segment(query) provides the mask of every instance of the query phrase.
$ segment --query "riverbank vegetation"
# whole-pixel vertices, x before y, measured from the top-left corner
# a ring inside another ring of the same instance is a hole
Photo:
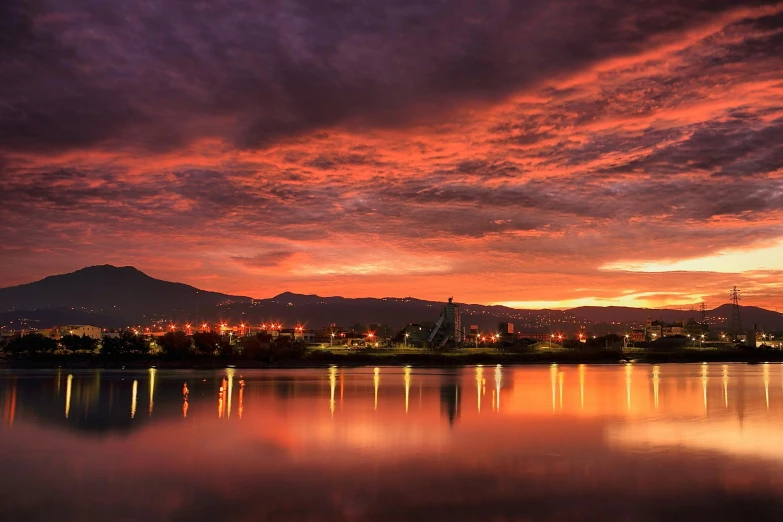
[[[189,336],[182,332],[170,332],[161,337],[151,338],[126,332],[99,341],[86,337],[65,336],[58,341],[35,334],[16,337],[3,343],[0,365],[13,368],[82,367],[99,367],[108,368],[156,366],[162,368],[218,368],[232,365],[243,368],[286,367],[301,367],[385,365],[449,366],[483,364],[613,364],[631,361],[643,363],[712,362],[783,362],[783,351],[778,350],[733,348],[725,350],[683,348],[665,351],[608,349],[599,345],[554,351],[521,349],[517,347],[458,349],[439,351],[416,349],[364,349],[360,350],[309,348],[301,341],[286,336],[274,337],[262,334],[232,340],[216,333],[203,332]]]

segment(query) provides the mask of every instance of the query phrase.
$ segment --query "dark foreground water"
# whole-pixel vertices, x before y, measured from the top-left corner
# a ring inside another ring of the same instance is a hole
[[[698,365],[485,367],[456,369],[381,368],[203,372],[187,371],[9,371],[0,373],[0,521],[166,520],[178,521],[313,520],[485,520],[628,520],[783,520],[783,365]]]

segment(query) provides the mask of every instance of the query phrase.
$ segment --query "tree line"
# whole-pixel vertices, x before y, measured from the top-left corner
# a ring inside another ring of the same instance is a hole
[[[39,358],[49,356],[67,356],[92,357],[112,360],[131,359],[145,357],[157,357],[173,360],[181,360],[201,358],[245,359],[271,362],[275,360],[295,359],[304,355],[306,347],[302,341],[286,336],[274,337],[265,333],[259,333],[253,336],[237,338],[232,343],[229,338],[214,332],[199,332],[189,336],[184,332],[169,332],[160,337],[153,338],[124,331],[118,336],[108,336],[98,340],[85,336],[65,335],[58,341],[39,334],[30,334],[16,336],[4,342],[1,350],[8,356],[20,358]]]

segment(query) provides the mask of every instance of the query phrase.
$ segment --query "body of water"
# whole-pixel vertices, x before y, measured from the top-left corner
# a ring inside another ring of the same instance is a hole
[[[487,520],[631,520],[783,520],[783,364],[678,365],[475,367],[448,369],[386,367],[282,370],[164,371],[0,371],[0,521],[268,520]]]

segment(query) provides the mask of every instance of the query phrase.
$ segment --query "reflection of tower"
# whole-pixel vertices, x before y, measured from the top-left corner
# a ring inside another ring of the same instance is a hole
[[[737,406],[737,415],[739,423],[740,429],[742,429],[744,425],[745,409],[745,375],[743,372],[739,372],[736,380],[737,384],[736,402]]]
[[[455,419],[459,417],[461,404],[460,395],[461,394],[457,377],[454,375],[444,376],[444,380],[441,384],[440,389],[441,411],[448,418],[450,426],[454,424]]]
[[[731,290],[730,296],[732,303],[732,312],[730,332],[735,339],[742,333],[742,328],[740,316],[739,299],[740,301],[740,291],[736,286]]]

